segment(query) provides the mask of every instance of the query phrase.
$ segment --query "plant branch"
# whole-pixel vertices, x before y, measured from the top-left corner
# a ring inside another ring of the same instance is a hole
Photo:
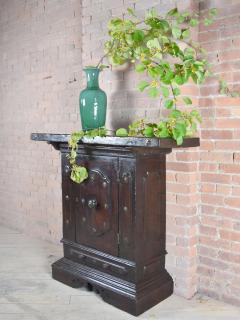
[[[173,83],[170,83],[170,87],[172,92],[173,98],[174,96],[174,107],[176,111],[176,99],[177,101],[176,96],[174,93],[174,90],[172,84]]]

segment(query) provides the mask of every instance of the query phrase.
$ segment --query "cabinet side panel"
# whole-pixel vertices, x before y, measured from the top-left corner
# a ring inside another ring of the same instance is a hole
[[[166,162],[165,153],[157,157],[139,157],[137,161],[137,175],[136,179],[137,191],[136,206],[137,228],[137,238],[139,239],[139,243],[136,247],[136,255],[141,266],[139,270],[141,277],[148,278],[160,269],[164,269],[165,265],[165,260],[166,214]]]
[[[75,228],[76,220],[73,205],[73,183],[70,178],[70,167],[69,162],[67,158],[67,153],[61,153],[62,165],[62,198],[63,220],[63,238],[75,242],[76,236]]]
[[[128,159],[120,158],[119,161],[119,256],[126,259],[134,260],[134,238],[135,206],[135,159]]]

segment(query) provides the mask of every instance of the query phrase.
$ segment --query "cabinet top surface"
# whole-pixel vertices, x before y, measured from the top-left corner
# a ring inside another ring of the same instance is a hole
[[[166,138],[156,138],[134,137],[124,137],[109,136],[105,137],[101,137],[89,138],[84,137],[78,144],[86,144],[102,146],[111,146],[134,147],[157,148],[169,149],[176,148],[196,147],[200,146],[200,139],[196,137],[190,138],[185,138],[181,146],[177,146],[176,142],[172,139]],[[31,133],[31,140],[38,141],[45,141],[51,144],[55,144],[68,143],[69,137],[70,139],[70,134],[62,134],[40,133]]]

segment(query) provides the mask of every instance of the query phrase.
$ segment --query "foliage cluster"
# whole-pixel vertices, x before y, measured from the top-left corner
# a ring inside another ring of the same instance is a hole
[[[101,64],[104,57],[107,57],[112,65],[121,65],[127,62],[134,64],[136,72],[146,74],[146,79],[141,81],[138,85],[138,88],[141,92],[146,90],[149,96],[153,98],[163,97],[164,102],[164,106],[171,111],[168,118],[157,123],[148,123],[145,119],[136,121],[129,125],[128,129],[121,128],[116,131],[116,135],[122,137],[130,136],[133,137],[138,136],[164,138],[173,138],[178,145],[182,145],[184,137],[191,136],[196,132],[197,124],[201,119],[196,109],[189,112],[177,110],[177,103],[183,103],[188,106],[193,104],[190,97],[181,95],[181,86],[187,83],[191,80],[197,84],[201,84],[210,73],[208,61],[204,57],[205,52],[198,43],[192,41],[191,30],[199,24],[199,17],[197,13],[193,12],[179,12],[177,8],[172,9],[164,16],[160,16],[155,9],[148,10],[144,19],[139,19],[133,9],[129,7],[128,11],[129,19],[114,18],[110,21],[108,27],[110,39],[105,44],[105,54],[100,60],[97,66],[103,70],[106,66]],[[78,141],[85,137],[106,136],[107,132],[105,128],[100,128],[94,130],[77,132],[72,134],[69,143],[70,150],[69,159],[71,167],[71,179],[75,182],[80,183],[88,177],[87,169],[83,166],[79,166],[76,162]],[[212,23],[216,14],[216,9],[211,9],[208,13],[204,20],[204,24],[208,25]]]
[[[176,108],[176,102],[179,100],[187,105],[193,104],[190,98],[181,96],[181,86],[187,83],[191,80],[197,84],[201,84],[210,73],[208,61],[204,57],[205,52],[198,43],[191,40],[192,37],[191,32],[199,23],[199,17],[197,13],[184,12],[180,13],[177,8],[172,9],[163,17],[159,15],[155,9],[149,10],[143,20],[138,18],[134,10],[129,7],[128,12],[132,19],[125,19],[115,18],[110,21],[108,26],[110,38],[105,44],[106,55],[112,65],[120,65],[129,61],[134,64],[136,72],[142,73],[146,73],[147,79],[141,81],[138,85],[138,89],[142,91],[146,90],[150,97],[156,98],[160,96],[164,98],[164,106],[168,109]],[[208,15],[204,20],[205,25],[211,24],[217,12],[215,8],[209,11]]]

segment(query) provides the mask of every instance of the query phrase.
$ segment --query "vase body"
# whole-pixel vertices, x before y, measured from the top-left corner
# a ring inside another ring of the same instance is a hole
[[[80,112],[82,127],[83,130],[89,130],[105,126],[106,117],[107,97],[105,92],[99,88],[99,75],[100,69],[92,67],[90,68],[85,68],[84,70],[86,74],[87,80],[87,87],[80,94],[80,99],[79,103],[80,105]]]

